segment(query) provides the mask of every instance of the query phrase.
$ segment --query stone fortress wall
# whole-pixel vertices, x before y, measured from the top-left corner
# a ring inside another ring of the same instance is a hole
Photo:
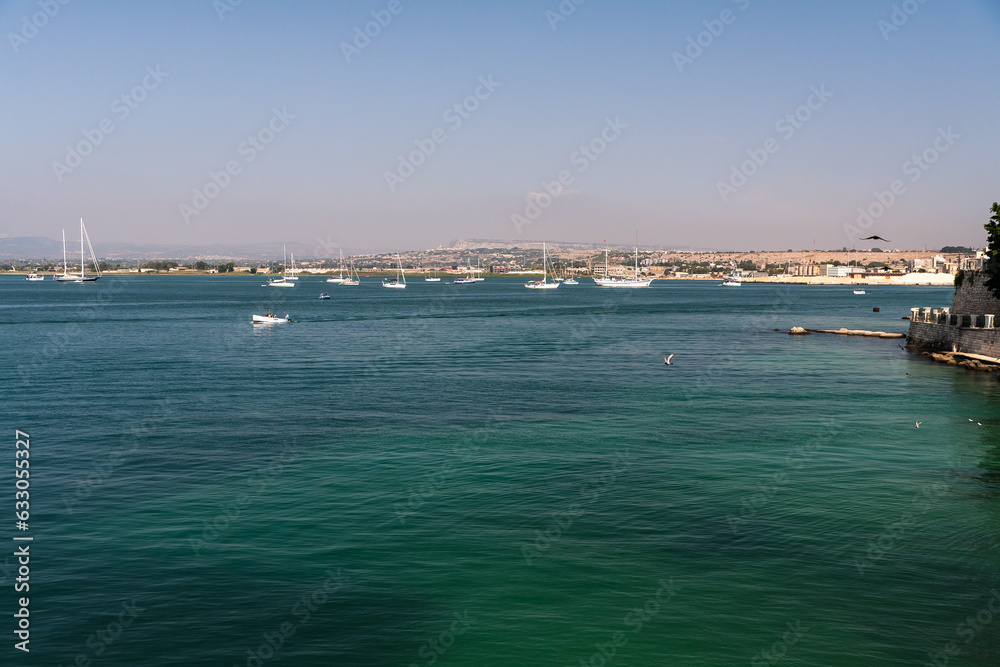
[[[911,317],[908,335],[908,344],[930,351],[940,351],[979,355],[994,358],[1000,358],[1000,302],[986,287],[982,273],[966,271],[956,293],[951,307],[935,308],[928,307],[911,309]]]

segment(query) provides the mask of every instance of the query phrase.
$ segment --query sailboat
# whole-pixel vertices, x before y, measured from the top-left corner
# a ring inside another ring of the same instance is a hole
[[[638,236],[636,233],[635,266],[634,277],[630,277],[608,276],[608,249],[605,250],[606,260],[605,274],[603,278],[594,278],[595,283],[599,286],[606,287],[636,288],[649,287],[653,279],[640,279],[638,268]]]
[[[538,280],[525,283],[525,287],[532,289],[555,289],[559,287],[560,283],[556,282],[548,282],[547,269],[547,255],[545,242],[543,242],[543,279],[539,281]]]
[[[284,280],[293,281],[298,281],[299,279],[296,273],[294,265],[294,253],[290,253],[291,262],[291,266]]]
[[[425,282],[441,282],[441,278],[437,275],[437,271],[435,270],[431,276],[423,278]]]
[[[473,284],[480,281],[475,277],[473,275],[473,270],[471,266],[471,258],[470,256],[468,269],[468,275],[464,278],[458,278],[454,280],[452,284],[458,285],[467,284]]]
[[[272,279],[262,286],[269,287],[273,287],[292,288],[296,286],[295,282],[290,281],[287,275],[287,264],[285,261],[286,256],[285,253],[285,246],[283,246],[283,274],[281,279]]]
[[[348,271],[348,276],[340,282],[341,286],[356,286],[360,284],[359,277],[354,269],[353,261],[351,261]]]
[[[406,289],[405,274],[402,269],[400,257],[397,252],[398,271],[396,278],[387,278],[383,280],[382,286],[386,288],[402,289]]]
[[[473,278],[474,282],[482,282],[486,280],[482,275],[481,263],[479,258],[477,258],[477,273]],[[471,262],[470,267],[471,269]]]
[[[336,284],[343,284],[345,279],[343,274],[344,270],[344,258],[342,248],[340,251],[340,272],[339,276],[331,277],[326,280],[326,282]]]
[[[84,225],[82,217],[80,221],[81,237],[81,269],[79,275],[73,274],[69,274],[66,256],[65,233],[63,229],[64,271],[63,275],[54,275],[53,279],[60,282],[69,283],[74,283],[93,282],[97,280],[102,276],[91,244]],[[85,275],[85,268],[84,241],[85,237],[87,245],[90,249],[92,259],[97,275],[89,276]]]

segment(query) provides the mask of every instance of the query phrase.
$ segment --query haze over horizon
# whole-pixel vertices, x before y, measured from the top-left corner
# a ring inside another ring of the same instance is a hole
[[[892,239],[891,247],[983,246],[989,205],[1000,198],[994,175],[1000,143],[995,114],[1000,105],[1000,4],[992,0],[798,3],[725,0],[690,2],[517,1],[495,5],[387,0],[341,3],[186,0],[151,6],[116,1],[18,0],[0,3],[4,42],[0,70],[8,100],[0,110],[7,137],[0,198],[0,235],[58,237],[84,217],[93,242],[172,244],[299,243],[327,250],[432,248],[458,238],[629,244],[638,230],[640,245],[734,249],[839,248],[871,233]],[[873,214],[859,226],[859,207]]]

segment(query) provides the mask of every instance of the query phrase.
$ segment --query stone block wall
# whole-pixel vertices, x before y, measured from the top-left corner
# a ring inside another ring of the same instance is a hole
[[[984,277],[981,272],[965,271],[962,285],[957,288],[951,311],[956,314],[1000,314],[1000,301],[989,292],[984,283]]]
[[[913,309],[908,335],[908,343],[923,349],[938,351],[953,351],[980,355],[1000,359],[1000,329],[994,327],[1000,326],[1000,300],[993,296],[985,286],[982,273],[966,271],[962,284],[958,287],[950,309]]]
[[[939,324],[913,321],[910,325],[907,338],[907,342],[920,348],[935,351],[954,351],[982,355],[995,358],[1000,358],[1000,329],[974,329],[944,324]]]

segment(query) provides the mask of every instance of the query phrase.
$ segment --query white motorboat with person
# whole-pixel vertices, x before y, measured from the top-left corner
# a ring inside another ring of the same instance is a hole
[[[272,313],[267,313],[263,315],[254,314],[252,317],[253,324],[274,324],[290,322],[290,316],[286,313],[284,318]]]

